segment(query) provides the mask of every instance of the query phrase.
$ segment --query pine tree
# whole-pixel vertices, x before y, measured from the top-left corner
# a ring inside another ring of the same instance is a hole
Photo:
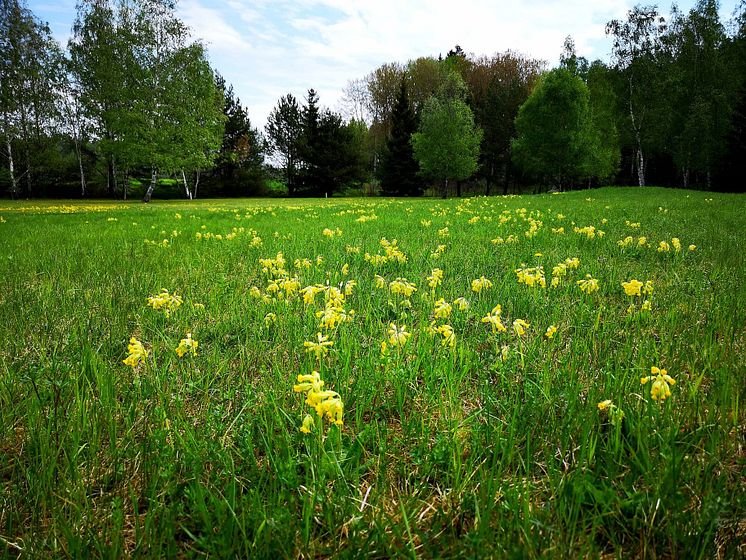
[[[417,129],[417,120],[410,106],[405,82],[402,78],[399,92],[392,113],[392,129],[386,145],[386,149],[383,155],[379,174],[383,194],[389,196],[421,196],[423,192],[423,182],[419,174],[419,165],[415,159],[411,142],[412,135]]]

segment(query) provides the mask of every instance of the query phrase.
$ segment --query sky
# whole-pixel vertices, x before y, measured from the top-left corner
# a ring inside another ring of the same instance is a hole
[[[605,23],[613,19],[624,19],[634,0],[448,0],[179,0],[177,14],[191,29],[193,37],[206,44],[212,66],[223,75],[247,109],[253,125],[263,129],[267,117],[281,96],[291,92],[301,101],[310,87],[319,92],[321,105],[337,110],[347,81],[364,77],[383,63],[407,61],[422,56],[443,56],[458,43],[465,52],[480,56],[509,50],[546,61],[551,68],[557,64],[565,37],[571,35],[575,41],[577,55],[609,61],[611,43],[604,33]],[[28,7],[42,20],[48,23],[55,37],[65,46],[75,17],[75,0],[27,0]],[[721,19],[728,21],[738,0],[723,0],[720,5]],[[692,7],[694,0],[680,0],[678,5],[684,12]],[[670,10],[670,3],[660,3],[660,11],[666,16]]]

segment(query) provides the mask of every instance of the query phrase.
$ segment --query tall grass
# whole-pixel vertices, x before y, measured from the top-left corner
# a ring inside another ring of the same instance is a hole
[[[196,201],[142,204],[7,204],[0,209],[0,549],[6,557],[208,556],[213,557],[623,557],[728,558],[746,554],[745,437],[746,311],[745,200],[742,196],[655,189],[606,189],[557,195],[451,200]],[[323,309],[323,293],[309,306],[299,296],[277,299],[258,259],[275,258],[280,251],[301,286],[358,282],[343,307],[355,317],[331,330],[321,329],[316,312]],[[309,407],[293,389],[297,376],[316,370],[345,403],[343,428],[318,420],[310,435],[298,430]],[[650,383],[640,384],[652,366],[664,368],[676,382],[667,400],[653,400]],[[164,288],[184,299],[168,318],[145,303]],[[396,241],[408,260],[373,266],[364,255],[384,254],[383,238]],[[625,296],[622,281],[652,281],[651,311],[640,311],[644,297]],[[376,277],[405,278],[418,288],[410,298],[376,287]],[[434,301],[464,296],[471,305],[433,323]],[[135,369],[122,363],[131,336],[143,342],[149,356]],[[520,285],[515,269],[544,266],[546,288]],[[335,345],[318,359],[303,347],[322,330]],[[581,264],[551,288],[553,266],[575,256]],[[197,356],[178,357],[174,350],[188,331],[199,343]],[[494,334],[483,318],[499,303],[506,332]],[[412,333],[403,348],[391,346],[388,331],[392,322]],[[457,339],[453,350],[429,328],[449,323]],[[599,281],[599,291],[585,295],[576,283],[588,274]],[[444,271],[443,283],[432,291],[426,280],[436,266]],[[682,251],[659,252],[658,243],[680,238]],[[470,282],[484,275],[493,287],[475,294]],[[605,232],[592,238],[573,230],[587,225]],[[516,318],[531,324],[522,337],[511,327]],[[616,408],[600,410],[597,404],[609,399]],[[635,240],[628,248],[617,244],[629,235]],[[550,324],[558,328],[552,339],[544,335]],[[515,243],[492,243],[513,235]]]

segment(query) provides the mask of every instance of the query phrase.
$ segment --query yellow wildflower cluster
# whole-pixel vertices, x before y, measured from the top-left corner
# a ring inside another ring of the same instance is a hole
[[[672,377],[668,375],[667,370],[652,366],[651,369],[651,375],[640,378],[641,384],[645,384],[652,380],[651,393],[651,398],[662,401],[671,396],[670,386],[673,386],[676,382]]]
[[[547,329],[544,335],[547,339],[552,339],[557,331],[557,327],[554,325],[550,325]]]
[[[471,287],[472,291],[478,294],[485,290],[490,289],[493,285],[491,281],[483,276],[479,278],[471,281]]]
[[[499,236],[491,240],[491,243],[497,245],[517,243],[519,238],[515,235],[511,234],[505,238]]]
[[[438,268],[434,268],[431,272],[430,276],[427,277],[428,285],[433,290],[441,284],[443,279],[444,274],[442,269]]]
[[[147,301],[148,305],[157,311],[162,311],[166,317],[167,317],[181,305],[184,300],[176,294],[170,294],[168,290],[162,289],[161,293],[154,296],[148,296]]]
[[[529,225],[529,229],[524,233],[525,237],[530,239],[537,235],[539,230],[543,225],[542,221],[530,217],[526,220],[528,220]]]
[[[384,254],[380,254],[372,255],[366,252],[364,256],[365,260],[375,266],[379,266],[391,262],[396,262],[400,264],[403,264],[407,262],[407,256],[402,252],[398,246],[398,242],[395,238],[393,241],[389,241],[385,238],[381,238],[380,244],[384,250]]]
[[[641,311],[650,311],[652,306],[649,298],[652,294],[654,290],[653,284],[651,280],[648,280],[644,283],[635,279],[633,279],[626,282],[621,283],[622,286],[626,295],[633,298],[637,297],[648,296],[648,299],[644,300],[641,306]],[[628,308],[627,312],[630,314],[635,311],[635,304],[633,301]]]
[[[539,287],[544,288],[546,287],[546,283],[543,266],[537,266],[539,267],[525,268],[521,268],[515,269],[515,271],[517,278],[519,284],[524,284],[528,287]]]
[[[389,338],[388,340],[390,345],[394,347],[401,347],[405,346],[411,335],[407,330],[406,325],[398,326],[392,321],[389,326],[388,333]]]
[[[401,295],[407,298],[411,297],[414,292],[417,291],[416,285],[410,282],[405,278],[398,277],[389,284],[389,289],[392,294]]]
[[[136,368],[140,363],[144,361],[148,354],[143,345],[136,337],[131,337],[129,343],[127,351],[128,351],[128,356],[123,361],[124,364],[133,368]]]
[[[340,396],[337,392],[323,389],[324,382],[316,370],[311,373],[306,375],[300,373],[297,377],[297,384],[293,386],[293,391],[299,393],[306,393],[306,398],[305,403],[314,409],[321,421],[325,420],[339,426],[343,426],[343,418],[344,406]],[[304,433],[310,433],[315,424],[312,416],[305,415],[300,431]]]
[[[520,337],[524,335],[526,331],[530,326],[531,324],[522,319],[517,319],[513,321],[513,328],[515,333]]]
[[[502,308],[500,303],[493,308],[491,312],[481,319],[481,323],[487,323],[491,325],[492,331],[493,333],[504,332],[507,330],[502,322],[501,318]]]
[[[317,341],[305,341],[304,346],[307,352],[315,354],[318,361],[329,352],[329,347],[333,346],[333,341],[330,341],[327,336],[321,334],[321,332],[317,332]]]
[[[191,332],[188,332],[185,338],[181,340],[176,350],[177,355],[181,358],[188,353],[193,356],[197,355],[198,342],[192,338]]]
[[[647,237],[643,236],[639,237],[636,242],[633,236],[628,236],[623,239],[617,242],[617,245],[622,248],[627,248],[632,246],[641,247],[647,247]]]
[[[587,239],[593,239],[596,237],[602,238],[605,234],[604,231],[597,229],[594,226],[590,225],[583,227],[574,227],[573,231],[578,234],[585,235]]]
[[[219,241],[236,239],[239,234],[242,234],[246,231],[244,227],[237,228],[233,227],[230,233],[224,234],[214,234],[210,232],[196,232],[195,237],[198,241],[205,240],[214,240]],[[256,233],[253,229],[248,231],[256,238]],[[256,244],[252,241],[253,246],[256,246]],[[258,242],[262,242],[260,238]]]
[[[325,228],[322,233],[325,237],[332,238],[336,236],[342,236],[342,231],[339,227],[334,230],[327,228]]]
[[[586,278],[576,282],[582,292],[589,295],[599,290],[599,283],[598,279],[593,278],[590,274],[586,274]]]
[[[430,259],[435,260],[439,259],[446,249],[446,245],[440,244],[439,244],[434,252],[430,254]]]

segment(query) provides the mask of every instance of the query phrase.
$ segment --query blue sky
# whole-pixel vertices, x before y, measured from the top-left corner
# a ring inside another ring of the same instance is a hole
[[[604,23],[615,18],[622,18],[635,3],[631,0],[462,0],[458,2],[442,0],[179,0],[178,15],[191,27],[193,36],[206,43],[212,64],[233,86],[256,126],[263,127],[267,116],[281,96],[289,92],[300,99],[311,86],[319,92],[322,104],[337,110],[342,91],[349,80],[361,78],[385,62],[404,61],[421,56],[444,54],[457,43],[467,52],[481,56],[511,50],[556,64],[565,36],[573,35],[579,55],[608,61],[611,43],[604,35]],[[28,0],[28,7],[41,19],[47,22],[60,42],[66,43],[75,17],[75,0]],[[736,7],[736,0],[720,2],[723,20],[728,20]],[[682,10],[688,10],[694,2],[690,0],[677,3]],[[670,4],[660,4],[662,14],[668,15]]]

